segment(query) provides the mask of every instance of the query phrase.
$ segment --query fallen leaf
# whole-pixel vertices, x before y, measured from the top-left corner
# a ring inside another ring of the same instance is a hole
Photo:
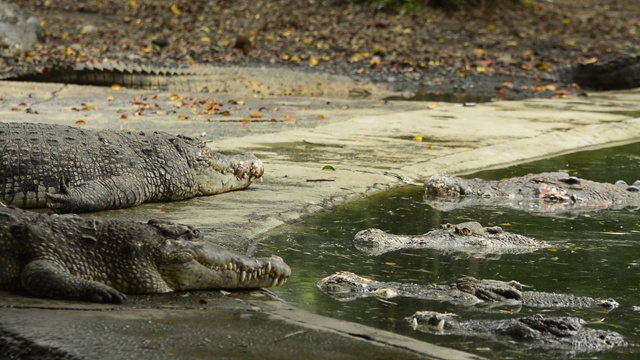
[[[84,125],[87,123],[83,120],[81,119],[79,120],[78,120],[74,123],[77,125]]]
[[[420,142],[424,141],[423,140],[423,136],[422,134],[418,134],[413,137],[413,141]]]
[[[324,120],[325,118],[325,116],[321,114],[317,114],[319,115],[316,115],[316,119],[320,120]]]
[[[325,165],[322,169],[324,171],[335,171],[335,168],[333,166],[329,165]]]
[[[427,107],[427,109],[432,110],[437,108],[437,105],[435,104],[428,104]]]
[[[254,112],[249,115],[250,118],[258,119],[262,118],[262,114],[259,112]]]
[[[122,87],[121,85],[116,83],[117,84],[112,84],[111,89],[115,91],[119,91],[123,88]]]
[[[172,4],[170,8],[172,13],[176,15],[178,15],[182,14],[182,12],[176,4]]]

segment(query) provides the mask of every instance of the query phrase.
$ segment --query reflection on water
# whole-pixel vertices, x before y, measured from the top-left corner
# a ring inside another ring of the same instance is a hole
[[[422,187],[401,188],[326,211],[263,241],[260,246],[259,255],[274,253],[282,256],[293,269],[292,277],[285,286],[276,290],[284,299],[312,312],[366,324],[431,342],[472,352],[488,357],[540,356],[539,352],[527,354],[526,348],[469,337],[440,336],[413,331],[404,319],[419,310],[454,312],[464,318],[498,318],[530,315],[537,310],[505,307],[501,309],[461,308],[445,303],[404,298],[378,299],[370,297],[342,303],[325,295],[314,286],[318,280],[337,271],[345,270],[380,281],[412,282],[420,284],[449,283],[464,275],[503,280],[516,280],[531,287],[526,290],[549,291],[616,300],[622,305],[609,313],[595,309],[580,310],[564,309],[545,312],[550,315],[570,315],[584,318],[593,327],[618,331],[631,342],[640,344],[640,312],[634,312],[632,307],[640,304],[640,228],[637,212],[620,210],[547,216],[503,208],[473,207],[445,212],[432,209],[424,202]],[[446,222],[455,223],[470,220],[480,221],[485,226],[501,225],[508,231],[529,235],[550,242],[554,247],[527,254],[503,255],[496,260],[475,257],[464,253],[445,254],[434,250],[400,250],[373,257],[357,252],[352,243],[353,235],[360,230],[372,227],[399,234],[422,234]],[[573,154],[500,170],[487,171],[469,176],[496,179],[536,172],[565,170],[573,175],[597,181],[614,182],[619,179],[632,183],[640,176],[640,143],[621,147]],[[588,357],[616,359],[621,357],[634,358],[640,355],[640,349],[628,348],[603,353],[589,354]]]

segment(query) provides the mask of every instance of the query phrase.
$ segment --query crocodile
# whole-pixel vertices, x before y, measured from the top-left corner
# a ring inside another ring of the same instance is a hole
[[[548,212],[563,210],[573,210],[588,211],[609,208],[613,209],[634,208],[640,207],[640,180],[630,185],[621,180],[615,183],[601,183],[572,176],[565,172],[547,172],[545,173],[533,174],[502,180],[465,179],[449,174],[434,175],[425,181],[425,195],[430,205],[443,210],[448,210],[458,207],[486,204],[509,206],[525,210]]]
[[[490,319],[459,320],[455,314],[430,311],[418,311],[407,319],[413,329],[441,334],[472,336],[487,338],[507,339],[511,342],[528,343],[534,348],[553,349],[565,349],[574,352],[590,352],[606,350],[616,347],[624,347],[629,345],[623,336],[615,331],[595,329],[590,328],[584,320],[576,317],[558,316],[549,316],[538,314],[524,317],[496,320]]]
[[[204,66],[187,68],[171,67],[155,67],[147,65],[132,65],[115,62],[89,62],[61,66],[35,74],[14,75],[4,74],[0,79],[26,81],[66,83],[85,85],[110,86],[116,84],[126,87],[149,90],[173,92],[218,93],[230,93],[255,96],[299,96],[333,98],[380,98],[403,94],[377,85],[370,81],[345,76],[262,66]]]
[[[523,291],[523,285],[514,280],[508,282],[496,280],[477,279],[469,276],[460,278],[456,283],[441,285],[424,285],[377,281],[365,278],[351,272],[341,271],[322,279],[317,283],[317,287],[326,294],[340,301],[348,301],[366,297],[392,298],[397,297],[407,297],[428,300],[444,301],[458,305],[468,306],[493,304],[497,305],[520,306],[535,308],[597,308],[610,310],[620,306],[614,299],[597,300],[589,297],[555,293],[531,291]]]
[[[559,81],[567,83],[576,83],[585,88],[599,90],[616,90],[631,89],[640,87],[640,53],[636,53],[623,56],[607,62],[601,63],[596,62],[585,64],[579,64],[573,65],[560,69],[557,77]]]
[[[134,132],[110,130],[97,131],[61,125],[22,123],[0,123],[0,200],[24,208],[38,208],[47,206],[59,212],[84,212],[135,206],[144,202],[175,201],[202,195],[211,195],[245,188],[263,175],[264,169],[262,162],[251,154],[228,156],[214,152],[201,141],[183,136],[176,136],[161,132]]]
[[[370,255],[379,255],[390,251],[407,248],[422,248],[440,249],[450,251],[462,251],[470,253],[489,254],[514,254],[534,251],[538,249],[550,247],[546,242],[533,239],[522,235],[505,232],[500,226],[484,227],[479,222],[466,222],[457,224],[443,224],[440,229],[430,231],[421,235],[396,235],[387,233],[379,229],[372,228],[359,231],[354,238],[354,244],[357,249]]]
[[[178,291],[218,289],[247,289],[273,287],[284,284],[292,271],[279,256],[252,258],[208,242],[197,228],[186,225],[157,220],[142,222],[84,217],[73,214],[44,214],[0,205],[0,290],[23,290],[38,297],[99,302],[122,303],[126,294],[163,293]]]

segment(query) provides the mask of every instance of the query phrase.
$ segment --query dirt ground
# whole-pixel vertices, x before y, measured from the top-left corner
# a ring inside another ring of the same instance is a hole
[[[372,6],[353,1],[294,0],[290,1],[219,1],[89,0],[18,0],[17,5],[40,19],[44,30],[42,40],[30,51],[8,61],[15,67],[35,68],[40,71],[54,64],[105,60],[163,65],[194,66],[211,63],[270,64],[336,73],[367,76],[379,81],[391,82],[402,80],[418,82],[428,78],[499,74],[541,77],[566,64],[604,62],[626,54],[640,52],[640,3],[636,0],[537,0],[535,6],[491,6],[481,9],[455,12],[429,8],[410,15],[376,11]]]

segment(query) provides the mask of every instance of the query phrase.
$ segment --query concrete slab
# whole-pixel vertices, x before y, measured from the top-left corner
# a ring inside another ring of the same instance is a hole
[[[147,204],[132,209],[104,212],[97,215],[145,220],[154,217],[199,226],[210,240],[249,254],[256,237],[332,205],[399,185],[413,183],[439,172],[461,173],[514,164],[563,153],[640,140],[640,91],[600,93],[584,98],[487,103],[465,108],[461,104],[282,98],[258,99],[229,95],[207,98],[197,94],[175,94],[64,85],[3,82],[0,88],[0,115],[4,121],[41,122],[100,128],[159,130],[204,138],[214,149],[230,153],[251,151],[263,159],[266,169],[265,179],[248,190],[173,203]],[[9,293],[0,293],[0,354],[19,357],[23,354],[53,358],[81,359],[102,355],[117,358],[294,358],[304,354],[309,358],[463,358],[472,356],[375,329],[311,314],[249,292],[226,295],[216,292],[133,297],[122,307],[47,301]],[[215,100],[228,114],[209,114],[205,106]],[[336,171],[322,171],[323,165],[332,165]]]

